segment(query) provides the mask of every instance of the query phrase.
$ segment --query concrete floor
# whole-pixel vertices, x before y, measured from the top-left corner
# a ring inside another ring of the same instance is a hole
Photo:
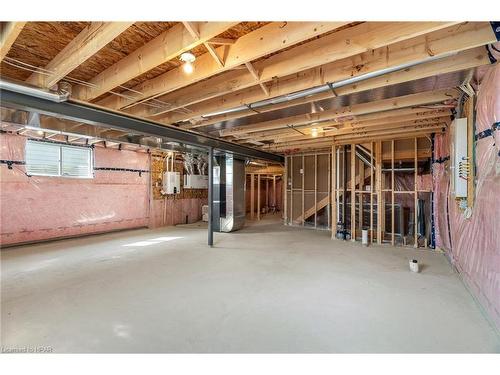
[[[3,349],[25,347],[49,346],[57,352],[500,352],[500,340],[443,255],[429,251],[375,246],[364,248],[357,244],[330,240],[328,232],[284,227],[274,219],[267,219],[232,234],[215,234],[216,248],[206,248],[206,230],[198,225],[122,232],[20,247],[2,250],[1,336]],[[421,274],[409,273],[408,258],[416,257],[424,267]]]

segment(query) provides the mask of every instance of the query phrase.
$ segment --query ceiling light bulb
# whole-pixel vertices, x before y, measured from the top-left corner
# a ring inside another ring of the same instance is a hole
[[[318,130],[317,128],[313,128],[312,127],[311,132],[312,137],[317,137],[318,135]]]
[[[183,65],[183,69],[186,74],[191,74],[193,71],[193,66],[191,62],[185,62]]]
[[[184,62],[188,62],[190,63],[194,62],[196,58],[194,54],[190,52],[185,52],[181,54],[180,59],[180,60]]]

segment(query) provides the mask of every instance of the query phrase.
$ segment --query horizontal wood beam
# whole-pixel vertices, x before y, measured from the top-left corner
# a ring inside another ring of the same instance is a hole
[[[451,116],[451,109],[409,108],[399,110],[389,111],[372,114],[357,116],[352,119],[334,121],[317,125],[307,125],[296,129],[309,134],[310,130],[314,128],[320,128],[325,133],[347,129],[353,130],[370,126],[383,125],[394,123],[448,116]],[[237,139],[246,139],[250,138],[255,141],[273,140],[275,139],[279,140],[285,138],[296,137],[298,132],[288,128],[258,132],[240,135]]]
[[[335,82],[352,77],[404,64],[427,60],[432,58],[466,50],[489,43],[495,38],[490,25],[486,23],[467,23],[447,28],[371,51],[277,79],[273,79],[267,84],[271,97],[285,95],[329,82]],[[232,71],[162,97],[163,100],[171,104],[169,110],[194,104],[189,107],[189,114],[171,112],[157,118],[167,123],[172,123],[190,118],[198,118],[202,115],[267,99],[254,84],[251,76],[243,71]],[[414,67],[391,75],[391,84],[427,77],[431,74],[437,74],[460,70],[464,66],[468,67],[472,63],[477,66],[475,58],[468,55],[461,58],[448,59],[440,63],[436,62],[425,67]],[[248,111],[200,120],[199,126],[252,114]],[[278,106],[270,106],[268,110],[302,103],[296,101]],[[146,110],[143,115],[152,115],[156,113],[163,113],[167,110]],[[374,80],[366,81],[370,89],[381,83]],[[347,86],[349,93],[361,91],[358,86]],[[266,60],[255,66],[260,70],[262,66],[273,63]],[[486,52],[482,49],[475,52],[485,56]],[[318,96],[313,96],[309,101],[322,99]],[[334,96],[331,92],[323,95],[329,97]],[[487,64],[487,60],[482,57],[482,63]],[[265,107],[258,110],[266,111]]]
[[[68,74],[95,54],[133,24],[133,22],[93,22],[82,31],[61,51],[44,68],[53,73],[44,75],[33,73],[26,82],[46,88],[50,88],[62,79]]]
[[[366,134],[370,132],[374,132],[379,130],[392,129],[397,130],[401,128],[416,128],[435,123],[449,124],[450,120],[449,116],[444,117],[437,117],[408,121],[398,121],[400,122],[381,124],[376,126],[352,128],[348,127],[338,129],[334,129],[324,132],[316,137],[312,137],[310,134],[300,135],[296,135],[292,137],[275,137],[273,144],[277,144],[298,141],[320,140],[326,137],[335,137],[336,140],[341,136],[353,136],[359,134]],[[252,141],[262,141],[258,139],[252,139]]]
[[[439,103],[458,98],[458,92],[455,88],[442,90],[432,91],[391,98],[373,102],[364,103],[332,110],[293,116],[245,126],[241,126],[221,131],[221,136],[232,136],[242,134],[275,129],[284,128],[291,125],[299,125],[336,119],[348,116],[353,116],[384,111],[401,108],[419,106],[428,104]]]
[[[75,96],[82,100],[91,100],[125,83],[150,70],[168,61],[214,37],[237,24],[237,22],[201,22],[197,24],[199,32],[199,36],[196,40],[182,24],[178,24],[167,30],[146,44],[139,48],[99,74],[89,82],[98,87],[92,88],[81,87],[75,92]]]
[[[315,143],[289,146],[281,146],[273,148],[272,151],[278,153],[286,153],[286,154],[298,152],[302,152],[327,149],[326,150],[331,149],[332,145],[342,145],[346,144],[367,142],[381,140],[388,140],[411,139],[417,137],[426,137],[433,133],[439,133],[443,130],[438,128],[437,130],[430,130],[426,129],[418,131],[401,134],[374,136],[367,137],[367,139],[363,141],[358,139],[348,139],[334,142],[333,139]],[[425,156],[426,159],[429,156]]]
[[[234,44],[216,48],[217,53],[224,58],[224,67],[220,67],[208,53],[198,57],[193,64],[194,69],[192,74],[186,75],[181,68],[176,68],[133,87],[134,90],[142,93],[142,98],[151,99],[197,82],[201,80],[259,58],[287,47],[348,24],[344,22],[331,22],[327,23],[305,22],[273,22],[239,38]],[[142,101],[140,100],[113,96],[100,101],[99,104],[114,109],[120,109]]]
[[[23,29],[27,22],[8,22],[1,28],[0,43],[0,63],[4,58],[7,55],[15,41]]]
[[[362,131],[350,132],[346,132],[342,134],[336,135],[331,134],[326,136],[313,138],[309,136],[298,140],[292,140],[265,145],[263,148],[271,148],[276,146],[285,145],[291,146],[305,144],[312,144],[329,140],[353,139],[370,135],[375,135],[387,131],[395,134],[399,132],[420,130],[421,129],[433,126],[445,127],[449,125],[450,120],[434,119],[429,119],[418,124],[412,123],[414,122],[389,125],[385,127],[381,126],[376,128],[369,128]]]

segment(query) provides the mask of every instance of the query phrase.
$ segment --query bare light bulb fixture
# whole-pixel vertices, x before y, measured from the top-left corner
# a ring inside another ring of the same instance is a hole
[[[311,131],[311,136],[313,137],[317,137],[318,135],[318,128],[312,128]]]
[[[190,74],[193,72],[194,68],[192,64],[195,60],[196,58],[193,53],[189,52],[185,52],[181,54],[180,59],[180,60],[184,62],[183,67],[183,69],[186,74]]]

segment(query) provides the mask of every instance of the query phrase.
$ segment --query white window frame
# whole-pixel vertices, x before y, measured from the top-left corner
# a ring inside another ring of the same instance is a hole
[[[26,146],[25,151],[27,154],[27,148],[29,143],[47,144],[59,148],[59,161],[58,174],[31,173],[29,173],[30,176],[58,177],[66,178],[83,179],[94,179],[94,149],[91,147],[71,145],[54,142],[46,142],[38,140],[30,139],[26,141]],[[89,159],[89,174],[85,176],[74,176],[66,175],[62,173],[63,169],[63,159],[62,154],[64,148],[81,149],[88,151]],[[28,174],[28,165],[28,164],[26,161],[26,170]]]

